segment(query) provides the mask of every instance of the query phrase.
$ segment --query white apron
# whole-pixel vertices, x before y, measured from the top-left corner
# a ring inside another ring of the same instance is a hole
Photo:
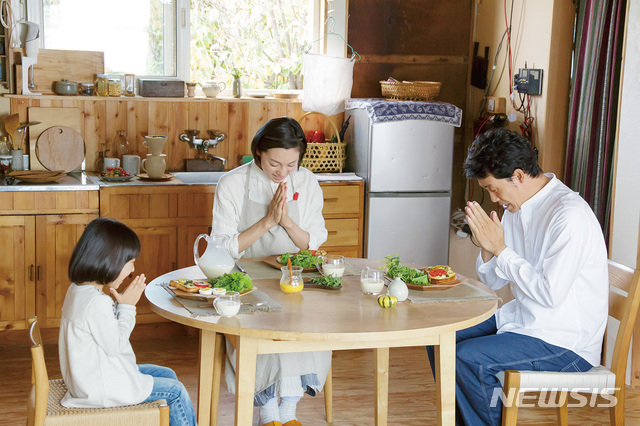
[[[321,391],[326,379],[331,362],[331,351],[273,354],[261,354],[256,357],[255,395],[275,383],[285,378],[288,384],[292,382],[288,379],[315,373],[321,386],[314,387],[317,393]],[[266,233],[245,251],[244,258],[260,257],[288,252],[295,253],[300,249],[295,245],[284,228],[278,224]],[[246,179],[243,206],[238,227],[240,234],[266,216],[268,209],[268,205],[258,203],[249,199],[249,190],[251,175],[251,167],[248,167]],[[225,379],[229,392],[235,394],[235,378],[236,350],[227,342],[226,348],[228,354],[225,371]],[[287,204],[287,213],[293,221],[299,223],[300,215],[297,202],[290,200]],[[291,186],[288,190],[290,194],[296,193],[292,175],[291,180]],[[297,396],[288,392],[286,396]],[[267,313],[254,315],[270,315]],[[302,396],[302,388],[298,396]]]

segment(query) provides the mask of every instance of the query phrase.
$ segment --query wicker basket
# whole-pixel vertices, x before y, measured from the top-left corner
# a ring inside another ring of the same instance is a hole
[[[390,100],[404,100],[427,101],[435,101],[438,97],[441,85],[441,82],[419,81],[410,81],[396,82],[380,81],[381,86],[382,96]]]
[[[300,117],[299,122],[311,114],[319,114],[324,116],[331,125],[338,140],[338,143],[331,143],[329,139],[324,139],[328,142],[322,143],[308,143],[306,152],[303,158],[301,166],[306,168],[315,173],[330,172],[341,172],[345,165],[346,159],[346,143],[341,141],[338,129],[330,117],[323,113],[311,111],[304,114]]]

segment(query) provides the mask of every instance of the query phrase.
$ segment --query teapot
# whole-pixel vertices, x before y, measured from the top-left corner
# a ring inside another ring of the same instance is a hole
[[[206,97],[213,98],[217,97],[218,94],[226,88],[226,86],[224,82],[208,81],[201,84],[203,92]]]
[[[215,234],[211,235],[201,234],[196,239],[194,245],[194,260],[196,264],[205,275],[209,279],[218,277],[226,273],[230,273],[236,263],[233,258],[229,253],[226,246],[230,236]],[[203,237],[207,242],[207,247],[202,257],[199,256],[198,249],[198,243]]]

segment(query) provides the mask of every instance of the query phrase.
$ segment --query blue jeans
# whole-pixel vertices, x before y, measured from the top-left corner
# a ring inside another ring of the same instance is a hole
[[[495,388],[501,396],[501,384],[496,376],[498,372],[510,369],[537,371],[586,371],[592,368],[591,364],[571,350],[546,343],[537,338],[515,333],[497,333],[496,321],[494,316],[473,327],[458,331],[456,337],[456,423],[462,425],[501,425],[502,400],[493,398]],[[427,351],[432,370],[434,370],[434,352],[432,346],[428,346]],[[492,398],[498,402],[491,407]]]
[[[164,399],[168,402],[170,417],[170,426],[184,426],[197,425],[196,417],[190,397],[185,387],[178,379],[174,371],[170,368],[149,364],[140,364],[138,366],[141,373],[153,376],[154,383],[152,391],[150,395],[144,402],[152,401],[160,399]]]

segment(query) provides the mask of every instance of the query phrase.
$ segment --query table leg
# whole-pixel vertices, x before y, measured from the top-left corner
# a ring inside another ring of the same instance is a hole
[[[389,358],[389,348],[378,348],[374,350],[376,358],[376,373],[374,377],[375,397],[376,401],[375,410],[375,422],[376,426],[387,426],[388,404],[388,380]]]
[[[216,334],[214,331],[204,330],[200,329],[200,334],[199,374],[198,393],[198,408],[197,413],[199,425],[204,426],[210,424],[211,397],[212,390],[213,362],[215,354],[215,342]]]
[[[455,392],[456,380],[455,373],[456,351],[456,338],[454,333],[440,335],[440,344],[434,347],[435,359],[437,409],[438,425],[449,425],[453,426],[455,423]]]
[[[239,336],[236,350],[236,371],[235,426],[252,426],[253,406],[255,386],[255,381],[257,350],[257,339],[253,337],[249,337]]]
[[[217,332],[215,339],[215,347],[213,367],[212,382],[211,405],[211,426],[216,426],[217,424],[218,410],[220,391],[222,364],[224,363],[225,349],[225,339],[223,334]]]

